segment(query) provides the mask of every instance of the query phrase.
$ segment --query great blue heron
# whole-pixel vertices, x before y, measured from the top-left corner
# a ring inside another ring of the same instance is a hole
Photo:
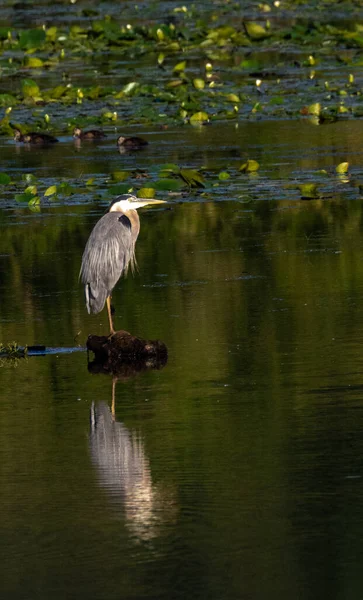
[[[136,265],[135,246],[140,228],[140,220],[136,209],[152,204],[161,204],[165,201],[152,199],[140,199],[131,194],[125,194],[116,198],[110,205],[108,211],[95,225],[88,240],[83,254],[80,275],[82,282],[85,286],[85,294],[88,313],[99,313],[103,308],[106,301],[111,335],[115,333],[113,326],[111,310],[111,292],[122,274],[126,275],[129,268],[133,271]]]

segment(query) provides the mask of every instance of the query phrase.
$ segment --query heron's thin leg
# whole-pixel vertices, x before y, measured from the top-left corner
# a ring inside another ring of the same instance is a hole
[[[112,315],[111,312],[111,296],[108,296],[106,300],[108,314],[110,329],[110,333],[112,336],[115,332],[113,325]]]
[[[117,381],[117,378],[113,377],[112,384],[112,400],[111,411],[113,420],[115,420],[115,389]]]

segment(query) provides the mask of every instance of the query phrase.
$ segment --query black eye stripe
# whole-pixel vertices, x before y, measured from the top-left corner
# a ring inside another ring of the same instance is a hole
[[[130,229],[131,229],[131,222],[129,218],[125,215],[121,215],[118,219],[124,226]]]

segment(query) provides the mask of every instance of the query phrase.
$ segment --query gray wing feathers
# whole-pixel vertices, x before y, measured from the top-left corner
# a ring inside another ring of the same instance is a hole
[[[99,313],[102,309],[106,300],[122,274],[126,274],[130,265],[134,270],[135,262],[134,248],[136,244],[132,238],[131,228],[124,225],[119,219],[121,213],[111,212],[103,216],[96,224],[90,235],[83,254],[80,277],[85,286],[86,303],[88,312]]]

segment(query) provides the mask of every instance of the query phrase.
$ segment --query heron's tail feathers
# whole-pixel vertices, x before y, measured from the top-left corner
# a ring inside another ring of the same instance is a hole
[[[106,289],[99,286],[97,290],[93,288],[91,283],[86,283],[85,288],[86,308],[87,306],[88,313],[99,313],[103,308],[105,304],[108,293]]]

